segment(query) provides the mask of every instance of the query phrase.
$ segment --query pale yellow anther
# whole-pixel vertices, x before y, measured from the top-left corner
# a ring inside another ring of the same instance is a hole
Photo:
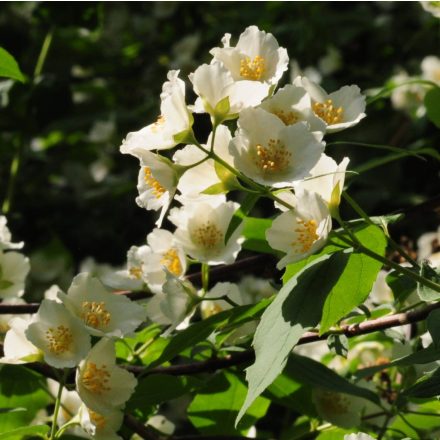
[[[104,364],[100,369],[96,364],[92,362],[88,362],[85,367],[84,371],[81,378],[81,382],[86,389],[94,394],[101,395],[102,393],[111,389],[108,384],[110,379],[110,374],[106,366]]]
[[[300,119],[299,115],[295,112],[291,111],[287,112],[281,109],[277,110],[271,112],[278,117],[285,125],[292,125],[298,122]]]
[[[266,147],[260,144],[256,144],[256,153],[255,164],[264,172],[281,172],[285,170],[288,166],[290,161],[291,153],[287,151],[285,147],[280,140],[270,139]]]
[[[223,234],[216,225],[209,221],[195,229],[192,234],[192,239],[197,245],[202,247],[206,249],[211,249],[215,247],[223,241]]]
[[[55,328],[49,328],[46,332],[46,338],[48,345],[49,351],[53,353],[58,355],[70,350],[71,345],[73,341],[73,335],[70,329],[62,325],[60,325]]]
[[[240,61],[240,76],[243,78],[248,80],[259,81],[261,80],[266,70],[266,63],[264,58],[258,55],[252,60],[248,57],[245,58]]]
[[[329,125],[336,124],[342,122],[343,118],[343,107],[334,107],[332,99],[329,99],[323,102],[317,102],[313,103],[312,107],[315,114],[323,120]]]
[[[151,187],[153,195],[158,199],[159,198],[166,192],[166,190],[153,176],[149,167],[144,167],[144,171],[145,175],[144,178],[147,185]]]
[[[159,129],[165,122],[165,116],[161,115],[157,118],[157,120],[151,126],[151,130],[156,133]]]
[[[160,262],[163,266],[164,266],[173,274],[177,276],[181,275],[183,270],[177,250],[173,248],[171,248],[164,254]]]
[[[129,273],[132,278],[138,279],[142,279],[142,269],[139,267],[132,267],[129,269]]]
[[[313,244],[319,237],[317,233],[317,222],[313,219],[307,221],[297,218],[298,227],[295,230],[298,234],[297,238],[291,245],[298,248],[301,253],[309,251]]]
[[[94,328],[100,328],[108,326],[111,319],[111,314],[105,309],[105,302],[83,301],[81,305],[82,310],[81,314],[81,318],[85,323],[87,325]]]

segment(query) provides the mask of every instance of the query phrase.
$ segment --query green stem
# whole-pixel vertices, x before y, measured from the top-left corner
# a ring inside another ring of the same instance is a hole
[[[10,173],[7,191],[5,198],[2,205],[2,211],[5,215],[10,212],[14,195],[16,182],[20,166],[22,159],[24,148],[24,140],[21,134],[18,139],[18,144],[17,151],[11,163],[10,169]]]
[[[216,124],[214,124],[213,127],[211,140],[210,151],[212,153],[214,153],[215,138],[218,125]]]
[[[399,244],[392,239],[389,233],[388,228],[384,225],[383,229],[386,236],[388,240],[390,246],[395,250],[412,265],[416,269],[420,270],[420,266]],[[355,200],[350,197],[346,191],[342,192],[342,197],[348,202],[355,212],[369,224],[375,224],[366,213]]]
[[[209,265],[205,263],[202,263],[201,269],[202,277],[202,287],[204,294],[208,291],[209,287]]]
[[[58,393],[57,394],[56,398],[52,424],[49,440],[53,440],[55,439],[58,415],[61,404],[61,398],[64,385],[66,378],[68,374],[68,370],[66,369],[65,368],[63,376],[59,383]]]
[[[46,35],[42,45],[38,59],[34,70],[34,75],[33,73],[34,78],[38,77],[41,73],[43,69],[48,53],[50,47],[52,42],[54,32],[54,28],[52,27]]]

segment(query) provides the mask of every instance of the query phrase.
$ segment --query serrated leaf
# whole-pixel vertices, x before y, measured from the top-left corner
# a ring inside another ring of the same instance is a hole
[[[247,369],[246,377],[249,384],[249,390],[245,401],[237,417],[236,424],[240,420],[254,400],[266,389],[282,371],[286,363],[290,352],[304,332],[316,326],[320,320],[322,307],[328,293],[343,271],[347,262],[348,255],[341,253],[330,255],[323,255],[290,279],[283,287],[263,314],[253,340],[256,358],[255,363]]]
[[[413,385],[402,392],[402,395],[420,398],[424,398],[435,397],[440,396],[440,368],[437,368],[433,373],[426,375]]]
[[[265,415],[270,403],[268,399],[259,396],[248,410],[246,414],[243,418],[239,429],[234,428],[234,421],[240,408],[240,403],[243,399],[246,393],[246,386],[240,378],[229,372],[225,371],[213,377],[209,382],[206,387],[197,394],[188,408],[188,415],[191,422],[202,434],[209,435],[221,435],[223,436],[245,434],[248,429],[255,424],[257,420]]]
[[[427,111],[427,115],[432,122],[438,127],[440,128],[440,87],[434,87],[426,93],[424,101],[425,106]]]
[[[46,438],[46,436],[49,432],[50,429],[48,425],[37,425],[33,426],[30,426],[19,428],[6,432],[2,433],[0,437],[3,440],[22,440],[28,436],[37,436],[42,438]]]
[[[25,78],[22,73],[17,62],[13,56],[7,51],[4,48],[0,47],[0,77],[4,77],[14,79],[24,83],[25,82]]]
[[[233,216],[226,232],[224,241],[226,244],[233,233],[243,221],[246,216],[248,215],[259,199],[261,195],[252,193],[248,193]]]

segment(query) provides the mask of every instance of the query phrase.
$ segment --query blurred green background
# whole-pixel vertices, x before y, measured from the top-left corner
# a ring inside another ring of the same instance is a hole
[[[413,75],[420,74],[420,62],[425,56],[438,54],[440,21],[422,9],[418,2],[136,2],[80,3],[13,2],[0,4],[0,45],[14,55],[29,80],[25,85],[0,79],[0,201],[9,191],[10,164],[19,150],[22,158],[13,190],[12,206],[7,218],[15,239],[26,241],[25,253],[33,258],[32,281],[44,285],[60,280],[61,274],[72,274],[85,257],[91,256],[100,262],[122,264],[130,245],[142,243],[154,224],[155,216],[135,205],[138,165],[136,159],[119,154],[119,145],[128,132],[137,130],[155,120],[159,110],[159,94],[168,69],[180,69],[184,78],[202,62],[210,62],[209,49],[219,45],[223,33],[230,32],[236,39],[247,26],[254,24],[274,34],[279,43],[302,68],[313,66],[321,73],[323,85],[329,92],[347,84],[358,84],[362,89],[381,88],[401,67]],[[372,214],[381,214],[419,203],[438,194],[438,161],[406,158],[376,168],[352,179],[351,194]],[[420,146],[435,147],[439,139],[438,129],[425,118],[413,119],[403,112],[392,109],[388,98],[368,107],[367,117],[355,128],[327,137],[327,141],[342,140],[389,144],[405,148]],[[338,160],[347,154],[351,159],[350,169],[388,153],[349,145],[328,147],[326,152]],[[420,233],[435,228],[439,219],[428,215],[418,221],[406,223],[401,232],[415,239]],[[196,119],[196,130],[202,138],[207,135],[207,119]],[[282,83],[290,82],[289,74],[284,75]],[[45,58],[41,57],[42,47],[48,49]],[[188,103],[192,103],[195,97],[189,92]]]

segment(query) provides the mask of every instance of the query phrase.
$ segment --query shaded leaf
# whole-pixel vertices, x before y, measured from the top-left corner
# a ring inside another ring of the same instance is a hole
[[[13,56],[8,52],[4,48],[0,47],[0,77],[4,77],[13,79],[17,80],[21,82],[25,82],[25,79],[21,71],[17,62]]]

